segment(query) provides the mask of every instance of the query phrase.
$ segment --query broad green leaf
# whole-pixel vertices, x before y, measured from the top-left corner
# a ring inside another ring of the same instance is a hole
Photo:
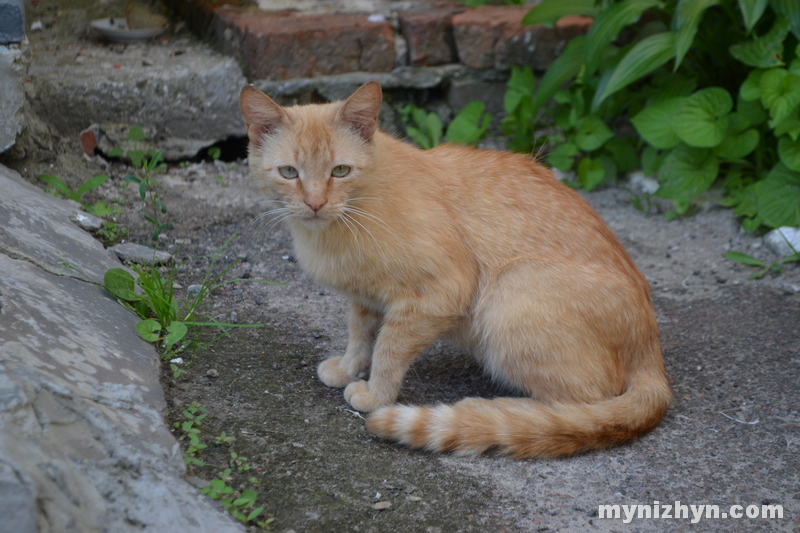
[[[790,117],[781,122],[775,129],[774,132],[775,136],[780,137],[784,135],[788,135],[792,141],[797,141],[800,134],[800,120],[795,117]]]
[[[553,167],[564,172],[571,170],[574,164],[574,159],[578,152],[577,146],[572,143],[568,142],[562,144],[555,148],[551,154],[546,158],[548,163]]]
[[[761,101],[765,108],[769,111],[771,119],[770,126],[775,127],[788,117],[800,104],[800,77],[789,73],[786,69],[776,68],[763,73],[760,80]]]
[[[745,187],[741,192],[737,193],[733,200],[736,204],[734,208],[734,215],[738,216],[755,217],[758,212],[758,199],[760,195],[763,184],[763,181],[759,181]]]
[[[760,98],[749,102],[741,98],[740,97],[737,108],[737,113],[746,118],[750,126],[757,126],[768,121],[769,116],[768,114],[762,105]]]
[[[146,136],[141,126],[137,124],[133,124],[130,128],[127,136],[129,141],[136,142],[144,140]]]
[[[605,175],[605,170],[602,164],[598,161],[588,158],[584,158],[579,162],[577,170],[580,186],[587,191],[590,191],[602,182]]]
[[[535,82],[534,75],[532,69],[526,65],[523,69],[513,65],[504,98],[504,109],[506,113],[511,114],[518,108],[522,100],[532,98]]]
[[[800,173],[792,171],[779,162],[772,170],[764,181],[758,201],[759,217],[763,218],[764,224],[774,228],[784,226],[790,226],[795,227],[800,226]]]
[[[406,134],[413,140],[423,149],[429,149],[433,147],[427,135],[417,128],[412,126],[406,126]]]
[[[108,155],[109,158],[113,158],[122,156],[124,152],[122,148],[118,146],[111,149],[107,155]]]
[[[782,15],[778,15],[771,29],[763,36],[733,45],[729,49],[731,55],[741,62],[749,66],[760,68],[766,68],[782,66],[783,42],[788,34],[790,27],[788,19]]]
[[[652,7],[664,5],[658,0],[626,0],[602,10],[592,25],[586,37],[586,46],[584,56],[584,62],[586,66],[585,75],[590,76],[597,70],[601,58],[609,43],[613,41],[624,27],[637,21],[642,12]]]
[[[770,0],[770,3],[774,11],[783,15],[789,20],[791,26],[791,30],[795,37],[800,41],[800,3],[796,0]]]
[[[636,130],[648,143],[657,148],[664,149],[672,148],[678,145],[680,141],[672,126],[677,110],[681,108],[686,98],[672,98],[648,106],[635,116],[631,120]]]
[[[761,98],[761,88],[760,90],[761,77],[764,71],[755,69],[751,71],[746,79],[740,87],[739,96],[746,101],[752,101]]]
[[[740,159],[745,157],[754,151],[760,140],[760,133],[755,129],[750,129],[739,133],[729,132],[728,136],[718,146],[714,148],[714,154],[725,159]]]
[[[160,338],[161,326],[158,321],[151,319],[147,319],[136,324],[136,328],[141,338],[149,342],[155,342]]]
[[[100,186],[108,180],[109,176],[107,175],[98,175],[87,181],[81,185],[75,193],[78,198],[87,192]]]
[[[665,156],[664,154],[660,154],[659,150],[653,146],[648,146],[642,151],[641,160],[642,171],[645,175],[650,176],[656,174]]]
[[[564,16],[573,15],[583,15],[596,18],[599,12],[594,0],[544,0],[535,6],[522,18],[522,25],[529,25],[553,23]]]
[[[572,78],[578,73],[582,65],[585,43],[585,36],[578,36],[570,41],[563,52],[550,66],[540,81],[534,96],[533,105],[533,110],[534,114],[540,108],[558,91]]]
[[[666,63],[675,56],[675,34],[671,32],[663,32],[649,36],[632,47],[616,66],[602,90],[599,87],[592,104],[592,110],[596,110],[607,97],[650,73]]]
[[[672,22],[672,30],[676,33],[675,46],[675,65],[673,71],[677,71],[685,55],[690,48],[694,40],[700,22],[706,9],[719,3],[719,0],[679,0]]]
[[[443,131],[443,127],[440,117],[435,113],[429,113],[426,117],[424,125],[427,133],[431,142],[432,146],[438,146],[441,142]]]
[[[715,87],[698,91],[686,99],[683,104],[676,112],[672,126],[678,137],[690,146],[701,147],[713,147],[719,145],[725,137],[728,126],[728,114],[733,107],[733,102],[729,93],[724,89]]]
[[[132,165],[137,168],[142,167],[144,162],[144,152],[141,150],[128,150],[126,153],[127,157],[131,160]]]
[[[61,180],[56,176],[47,174],[39,175],[39,178],[66,198],[70,198],[73,194],[71,189]]]
[[[484,113],[485,103],[478,101],[473,101],[463,108],[448,126],[445,138],[446,141],[466,145],[470,145],[478,142],[485,136],[491,121],[491,116]]]
[[[125,301],[134,301],[141,298],[134,293],[135,282],[133,276],[127,271],[121,268],[115,268],[107,270],[104,275],[103,286],[113,295]]]
[[[767,266],[763,262],[755,258],[743,253],[734,251],[729,251],[724,254],[724,257],[735,262],[752,266]]]
[[[167,333],[164,339],[165,348],[169,349],[185,337],[188,331],[188,328],[185,323],[178,321],[172,321],[166,329]]]
[[[680,145],[666,156],[658,171],[659,188],[655,194],[660,197],[673,199],[677,201],[688,202],[708,189],[716,179],[719,172],[719,161],[709,150]]]
[[[768,3],[768,0],[738,0],[738,5],[745,23],[745,27],[749,33],[753,28],[760,19]]]
[[[587,152],[593,151],[599,148],[608,140],[613,137],[613,133],[599,117],[593,115],[589,115],[578,121],[576,129],[575,142],[580,149]]]
[[[800,172],[800,141],[794,141],[785,136],[779,139],[778,148],[778,152],[781,162],[792,171]]]

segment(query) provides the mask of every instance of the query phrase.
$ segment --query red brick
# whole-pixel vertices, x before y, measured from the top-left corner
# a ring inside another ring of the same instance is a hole
[[[399,16],[401,31],[408,44],[409,64],[413,66],[431,66],[452,63],[456,62],[457,58],[453,36],[453,27],[452,22],[453,16],[463,11],[463,9],[435,9],[417,12],[404,13]]]
[[[561,52],[566,44],[572,37],[587,32],[593,19],[578,16],[564,17],[552,28],[541,26],[522,26],[521,21],[532,6],[491,6],[487,5],[455,16],[453,20],[455,41],[460,62],[472,68],[497,68],[505,71],[513,65],[529,65],[536,69],[545,69]]]
[[[240,59],[248,76],[255,79],[285,79],[317,76],[357,71],[384,72],[392,70],[395,64],[394,34],[388,22],[369,22],[366,15],[343,14],[303,15],[292,13],[267,13],[220,9],[215,12],[217,19],[214,32],[225,50],[232,53]]]

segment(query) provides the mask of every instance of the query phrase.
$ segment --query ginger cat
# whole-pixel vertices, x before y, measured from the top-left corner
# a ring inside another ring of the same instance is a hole
[[[556,180],[548,170],[529,156],[447,145],[424,152],[376,130],[382,95],[378,82],[367,82],[344,102],[283,108],[252,86],[242,89],[240,103],[250,141],[249,167],[258,187],[280,207],[271,212],[287,222],[300,265],[315,279],[350,298],[349,341],[345,353],[320,363],[317,374],[325,385],[344,389],[344,398],[354,409],[371,413],[366,424],[372,433],[418,448],[475,455],[491,449],[519,458],[559,456],[620,444],[643,434],[658,424],[672,399],[659,347],[657,326],[647,282],[609,229],[579,195]],[[408,367],[436,338],[446,338],[469,351],[494,379],[520,390],[532,398],[468,399],[453,404],[428,407],[393,405]],[[358,379],[369,370],[368,382]]]

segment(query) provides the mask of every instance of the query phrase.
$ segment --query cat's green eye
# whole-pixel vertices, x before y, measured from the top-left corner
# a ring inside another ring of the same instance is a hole
[[[293,167],[289,166],[283,166],[278,168],[278,170],[283,177],[287,179],[293,179],[297,178],[299,174],[297,170]]]
[[[346,165],[339,165],[334,167],[331,173],[332,176],[340,178],[347,176],[351,172],[351,167]]]

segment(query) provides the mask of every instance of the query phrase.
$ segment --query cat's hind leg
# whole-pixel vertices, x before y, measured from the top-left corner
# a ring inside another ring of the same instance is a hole
[[[349,321],[349,340],[344,356],[334,356],[322,362],[318,368],[318,376],[325,385],[334,388],[343,388],[358,378],[369,366],[376,335],[382,319],[380,315],[356,302],[351,302]]]

